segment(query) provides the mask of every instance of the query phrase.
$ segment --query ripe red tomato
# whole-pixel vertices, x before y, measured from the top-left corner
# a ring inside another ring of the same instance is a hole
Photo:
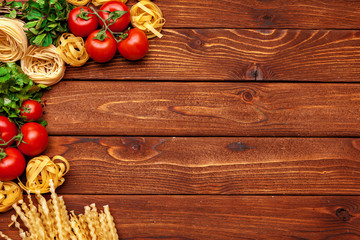
[[[149,42],[147,37],[145,33],[139,29],[138,28],[134,28],[129,31],[128,36],[127,38],[118,43],[118,49],[121,55],[125,58],[129,60],[137,60],[143,58],[146,54],[149,48]]]
[[[6,148],[5,151],[1,152],[0,155],[4,155],[2,159],[0,161],[0,181],[9,181],[14,179],[20,176],[24,171],[26,166],[26,162],[24,157],[20,151],[18,149],[9,147],[11,148]]]
[[[23,136],[21,143],[18,142],[18,149],[25,155],[30,156],[34,156],[38,155],[43,152],[46,148],[48,144],[48,134],[44,126],[35,122],[28,122],[30,123],[25,123],[21,128],[20,130]]]
[[[3,116],[0,116],[0,135],[1,139],[0,140],[0,144],[3,144],[9,142],[9,143],[3,146],[0,146],[1,148],[5,148],[13,144],[15,140],[14,138],[17,134],[18,131],[15,123],[11,122],[10,121],[7,117]],[[13,139],[14,140],[10,141],[12,139]]]
[[[101,6],[99,13],[100,17],[106,21],[111,13],[105,12],[103,11],[108,11],[112,12],[119,11],[128,11],[125,13],[114,22],[113,18],[108,22],[112,25],[109,27],[111,31],[116,32],[120,32],[126,29],[130,22],[130,14],[129,9],[124,3],[117,1],[110,1]],[[101,26],[105,24],[101,21],[99,21]],[[117,13],[121,14],[120,12]]]
[[[68,19],[68,25],[70,30],[74,35],[82,37],[86,37],[92,32],[97,29],[98,25],[98,19],[96,15],[92,14],[88,14],[86,12],[92,13],[94,12],[90,9],[86,7],[77,7],[72,10],[69,14]],[[86,20],[80,17],[84,16],[86,19],[86,14],[88,18],[87,20]],[[83,14],[82,12],[83,9]]]
[[[42,107],[40,103],[34,100],[27,100],[22,103],[20,115],[27,121],[35,121],[41,118],[43,113]]]
[[[102,63],[110,61],[115,55],[116,53],[116,41],[113,37],[109,32],[106,32],[106,36],[103,42],[97,39],[94,39],[100,30],[96,30],[89,35],[85,43],[85,47],[87,52],[94,61]]]

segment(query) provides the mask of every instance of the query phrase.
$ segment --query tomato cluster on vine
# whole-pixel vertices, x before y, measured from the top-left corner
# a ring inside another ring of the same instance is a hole
[[[10,181],[20,176],[24,172],[26,165],[25,156],[36,156],[42,153],[46,148],[48,144],[48,134],[46,128],[36,121],[40,120],[43,114],[43,110],[41,104],[34,100],[27,100],[23,102],[21,109],[21,115],[25,123],[19,126],[4,116],[0,116],[0,181]]]
[[[84,6],[75,8],[69,13],[68,22],[69,29],[74,35],[86,38],[85,44],[85,48],[87,52],[94,61],[102,63],[110,61],[116,54],[117,50],[125,59],[132,60],[138,60],[144,57],[148,51],[149,47],[149,42],[145,33],[139,29],[136,28],[130,29],[128,27],[130,23],[130,13],[129,9],[124,3],[117,1],[109,1],[100,7],[98,11],[91,7],[86,7]]]

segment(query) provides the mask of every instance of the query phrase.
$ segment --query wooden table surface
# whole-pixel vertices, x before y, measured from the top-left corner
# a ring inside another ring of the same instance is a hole
[[[83,211],[83,206],[94,202],[99,206],[109,204],[121,239],[163,239],[178,240],[201,239],[228,239],[349,240],[360,239],[360,46],[360,0],[207,0],[155,0],[167,20],[162,39],[151,39],[149,54],[142,61],[130,62],[119,57],[106,64],[97,64],[91,61],[81,68],[68,68],[64,79],[43,96],[50,140],[46,155],[62,155],[70,161],[71,169],[66,178],[66,183],[57,190],[65,199],[69,210]],[[0,215],[0,229],[17,240],[17,230],[8,227],[11,212]],[[136,1],[130,0],[128,4],[133,5]]]

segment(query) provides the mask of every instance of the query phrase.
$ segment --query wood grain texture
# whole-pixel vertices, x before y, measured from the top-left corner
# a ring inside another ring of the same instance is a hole
[[[277,196],[112,196],[84,196],[78,195],[72,196],[64,195],[68,210],[73,210],[77,213],[83,212],[83,206],[95,202],[98,207],[108,204],[115,219],[120,239],[125,240],[165,239],[174,240],[209,239],[222,240],[231,239],[257,240],[261,239],[288,240],[357,240],[360,236],[360,197],[317,197]],[[11,214],[7,213],[1,219],[0,228],[17,240],[15,228],[8,230],[7,226]]]
[[[359,122],[360,110],[360,84],[338,84],[248,83],[205,83],[197,82],[190,83],[148,82],[114,82],[96,81],[90,82],[66,81],[61,82],[46,93],[43,99],[47,103],[45,118],[49,123],[47,129],[51,135],[107,135],[170,136],[360,136]]]
[[[338,30],[261,30],[247,29],[243,30],[225,29],[175,29],[164,31],[164,37],[160,39],[151,39],[150,44],[150,49],[148,54],[143,60],[134,62],[125,60],[118,55],[110,62],[104,65],[91,61],[81,68],[68,68],[64,79],[81,79],[85,80],[98,79],[107,79],[122,80],[126,79],[155,80],[170,80],[233,81],[237,80],[300,81],[348,82],[359,81],[356,77],[360,72],[360,65],[358,61],[360,54],[360,31]]]
[[[67,174],[65,184],[58,192],[69,194],[255,194],[346,195],[360,195],[358,184],[360,180],[360,140],[348,138],[341,139],[337,138],[216,138],[146,137],[51,137],[49,147],[45,153],[50,156],[61,155],[70,161],[71,171]]]
[[[360,21],[359,17],[360,11],[360,5],[359,1],[353,0],[272,0],[222,0],[224,1],[209,0],[205,2],[200,0],[179,0],[175,1],[169,0],[156,0],[155,2],[162,10],[166,19],[166,28],[265,28],[290,28],[313,29],[327,29],[331,28],[338,29],[344,28],[349,29],[359,29]],[[128,5],[136,4],[136,0],[129,0]]]

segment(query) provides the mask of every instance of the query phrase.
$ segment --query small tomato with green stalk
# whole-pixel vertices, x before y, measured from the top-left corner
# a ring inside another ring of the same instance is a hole
[[[18,149],[10,147],[5,149],[1,149],[0,154],[0,181],[9,181],[14,179],[20,176],[24,171],[26,167],[26,163],[25,158],[21,152]]]
[[[39,120],[42,116],[43,115],[43,111],[42,107],[40,103],[34,100],[27,100],[23,102],[20,111],[20,116],[22,116],[25,120],[29,122],[31,121],[35,121]]]
[[[15,123],[10,121],[7,117],[4,116],[0,116],[0,148],[5,148],[13,144],[15,140],[15,136],[17,135],[18,131],[17,127]]]
[[[107,62],[109,61],[115,56],[116,52],[116,47],[117,43],[112,34],[107,31],[101,30],[96,30],[89,35],[85,43],[85,47],[87,52],[94,61],[101,63]]]
[[[46,148],[48,144],[48,134],[45,128],[45,127],[38,123],[34,122],[28,122],[30,123],[25,123],[20,129],[20,133],[19,138],[17,141],[18,148],[24,155],[31,156],[35,156],[41,154]]]
[[[74,35],[82,37],[86,37],[91,33],[97,29],[99,23],[98,18],[91,9],[88,8],[84,6],[80,7],[77,7],[70,11],[68,18],[68,25],[70,30]]]
[[[101,7],[98,13],[101,18],[99,22],[102,27],[106,24],[101,20],[104,20],[108,26],[111,31],[116,32],[121,32],[125,30],[128,26],[130,22],[130,15],[129,8],[123,3],[119,1],[110,1],[101,6]]]
[[[125,58],[129,60],[138,60],[144,57],[148,51],[149,47],[149,42],[147,37],[145,33],[141,30],[137,28],[134,28],[129,30],[128,34],[123,37],[126,39],[124,39],[118,43],[118,50],[121,55]]]

